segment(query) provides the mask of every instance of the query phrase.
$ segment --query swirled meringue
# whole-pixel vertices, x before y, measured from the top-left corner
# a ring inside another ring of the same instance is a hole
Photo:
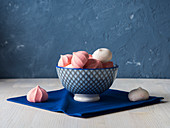
[[[58,66],[63,67],[67,66],[67,65],[71,64],[72,55],[70,54],[65,54],[67,55],[62,55],[61,54],[60,59],[58,63]]]
[[[85,64],[83,68],[86,69],[90,69],[103,68],[103,67],[102,63],[98,60],[94,59],[88,59],[87,63]]]
[[[112,61],[108,61],[110,62],[103,63],[103,68],[110,68],[114,66]]]
[[[87,52],[83,51],[79,51],[77,52],[73,52],[73,56],[71,62],[72,66],[75,68],[83,68],[83,67],[86,63],[88,60],[89,56]]]
[[[112,58],[112,54],[110,50],[106,48],[99,48],[101,49],[97,49],[92,55],[94,60],[95,59],[96,59],[104,63],[105,63],[111,60]]]
[[[136,101],[145,100],[149,99],[149,95],[148,91],[140,87],[139,88],[132,90],[129,92],[128,97],[130,101]]]
[[[27,94],[27,100],[30,102],[43,102],[47,100],[48,98],[48,94],[44,89],[37,85],[36,87],[30,90]]]

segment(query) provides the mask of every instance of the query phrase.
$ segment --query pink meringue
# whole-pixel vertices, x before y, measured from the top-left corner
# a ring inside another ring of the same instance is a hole
[[[73,52],[73,56],[71,62],[71,63],[74,68],[83,68],[83,67],[86,63],[88,61],[89,55],[87,52],[83,51],[79,51],[77,52]]]
[[[110,62],[103,63],[103,68],[110,68],[114,66],[112,61],[108,61]]]
[[[37,85],[36,87],[30,90],[27,94],[27,100],[30,102],[43,102],[47,100],[48,98],[48,94],[44,89]]]
[[[83,68],[86,69],[90,69],[103,68],[103,67],[102,63],[98,60],[94,59],[88,59],[88,61],[87,62]]]
[[[77,53],[87,54],[87,52],[85,51],[77,51]]]
[[[61,55],[60,59],[58,63],[58,66],[63,67],[67,66],[67,65],[71,64],[72,55],[71,54],[67,54],[65,55]]]

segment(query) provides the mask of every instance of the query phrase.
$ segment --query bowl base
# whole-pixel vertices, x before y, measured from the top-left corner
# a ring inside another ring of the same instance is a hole
[[[75,94],[74,96],[74,100],[82,102],[94,102],[100,100],[99,94]]]

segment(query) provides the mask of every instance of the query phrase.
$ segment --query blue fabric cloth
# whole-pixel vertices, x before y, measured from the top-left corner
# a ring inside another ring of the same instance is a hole
[[[87,117],[92,117],[96,116],[110,113],[125,110],[130,109],[147,105],[154,104],[160,102],[163,97],[155,97],[151,96],[148,100],[133,102],[129,101],[128,98],[128,92],[120,91],[116,90],[112,90],[110,89],[106,91],[100,95],[100,101],[94,102],[79,102],[74,100],[73,98],[73,94],[72,94],[65,89],[60,89],[62,90],[58,90],[49,92],[48,93],[49,96],[48,101],[41,103],[32,103],[28,101],[27,102],[26,96],[16,97],[17,98],[12,98],[6,99],[9,101],[18,103],[34,107],[51,111],[58,112],[63,112],[68,115],[73,116],[82,117],[86,118]]]

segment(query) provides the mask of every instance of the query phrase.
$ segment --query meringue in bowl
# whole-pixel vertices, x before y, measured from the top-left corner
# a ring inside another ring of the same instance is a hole
[[[105,91],[110,88],[116,78],[118,69],[118,65],[113,66],[115,67],[107,68],[88,69],[84,69],[70,68],[56,66],[56,70],[59,78],[62,84],[67,90],[73,94],[74,94],[74,100],[82,102],[92,102],[100,100],[100,98],[99,94],[103,93]]]

